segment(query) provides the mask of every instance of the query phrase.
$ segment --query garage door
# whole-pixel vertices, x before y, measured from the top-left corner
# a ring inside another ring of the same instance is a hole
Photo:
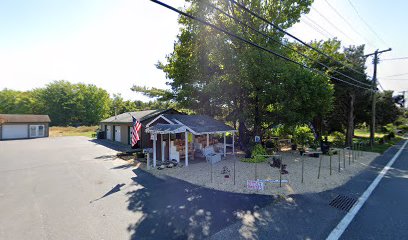
[[[2,130],[2,139],[13,139],[28,138],[28,125],[21,124],[19,125],[3,125]]]

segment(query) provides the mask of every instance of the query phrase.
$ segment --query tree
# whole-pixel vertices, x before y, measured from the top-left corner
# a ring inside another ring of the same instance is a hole
[[[53,125],[61,126],[70,125],[74,126],[85,125],[93,125],[98,124],[100,120],[109,116],[109,108],[110,100],[108,92],[106,90],[99,88],[94,85],[78,84],[73,84],[69,82],[61,80],[62,81],[55,81],[49,84],[47,84],[45,88],[36,90],[36,96],[42,109],[41,112],[50,116]]]
[[[251,137],[263,134],[265,130],[276,124],[284,122],[293,125],[310,122],[316,114],[326,114],[330,108],[332,89],[327,78],[309,72],[296,65],[289,63],[245,43],[185,17],[180,17],[179,22],[181,26],[173,52],[167,56],[167,62],[157,64],[158,68],[164,71],[169,80],[170,91],[166,93],[150,91],[144,89],[134,88],[138,91],[154,97],[164,97],[177,103],[180,107],[193,110],[195,112],[225,119],[238,126],[239,134],[239,141],[243,150],[248,150]],[[193,1],[186,11],[194,16],[198,16],[254,42],[262,46],[285,55],[290,54],[278,42],[282,42],[283,35],[260,20],[244,12],[226,1],[210,1]],[[264,13],[271,20],[282,28],[288,28],[298,21],[301,14],[308,12],[312,1],[283,1],[277,2],[244,0],[240,2],[255,12]],[[220,9],[269,35],[276,41],[272,41],[254,32],[211,7],[207,3],[215,4]]]
[[[32,92],[26,92],[18,91],[7,89],[3,89],[0,93],[0,113],[17,114],[28,114],[35,113],[35,108],[34,106],[36,102],[36,100],[31,93]]]
[[[367,88],[370,87],[364,84],[371,84],[365,72],[365,67],[364,46],[350,46],[345,48],[341,52],[341,42],[336,39],[331,39],[327,41],[312,41],[311,45],[332,57],[328,58],[310,49],[300,45],[293,46],[309,58],[298,55],[298,58],[306,62],[310,66],[327,73],[333,76],[331,80],[334,85],[334,108],[330,115],[325,120],[321,115],[314,119],[314,126],[318,133],[318,137],[322,136],[324,132],[329,132],[340,131],[346,133],[346,145],[351,146],[354,134],[354,128],[357,123],[361,123],[367,121],[369,116],[369,104],[370,91],[339,81],[338,79]],[[363,84],[358,83],[350,79],[351,78],[363,83]],[[340,62],[346,63],[344,65],[338,63]]]
[[[390,123],[394,123],[402,113],[399,109],[395,103],[393,96],[393,91],[385,91],[377,94],[376,115],[376,122],[378,127],[383,126],[384,126]]]

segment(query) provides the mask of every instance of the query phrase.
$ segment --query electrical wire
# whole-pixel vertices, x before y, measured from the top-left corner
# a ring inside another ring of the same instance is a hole
[[[277,43],[285,48],[290,50],[307,59],[322,66],[328,70],[332,70],[336,73],[341,75],[353,81],[366,86],[371,87],[371,84],[368,84],[355,79],[345,74],[334,69],[332,69],[327,65],[318,61],[318,60],[314,59],[299,51],[291,47],[286,45],[270,36],[269,35],[258,30],[254,27],[247,24],[235,17],[216,6],[210,3],[206,3],[204,4],[216,10],[231,19],[232,19],[242,26],[246,27],[268,39],[276,43]]]
[[[317,23],[316,22],[305,15],[303,21],[304,23],[318,32],[324,36],[330,39],[330,38],[334,38],[334,35],[332,34],[322,27]]]
[[[351,30],[352,30],[364,40],[368,44],[374,48],[376,48],[374,44],[368,39],[357,31],[353,26],[354,25],[350,24],[348,20],[334,7],[330,4],[328,0],[325,0],[326,3],[332,10],[333,11],[346,23]]]
[[[348,2],[350,5],[352,7],[359,18],[367,27],[378,39],[386,45],[388,45],[373,29],[362,17],[359,13],[357,9],[351,1],[352,0],[348,0]]]
[[[402,74],[398,74],[392,75],[384,76],[381,78],[386,78],[400,76],[408,75],[408,73],[400,73]]]
[[[363,72],[358,71],[344,64],[337,60],[320,50],[314,47],[295,36],[284,30],[275,24],[271,22],[264,18],[265,17],[260,16],[243,5],[234,0],[224,0],[230,2],[238,6],[245,11],[249,13],[259,19],[270,25],[281,32],[289,36],[304,45],[324,56],[353,71],[356,73],[360,74],[365,76],[366,74]]]
[[[325,77],[329,77],[333,79],[362,89],[372,91],[372,89],[363,87],[343,80],[332,76],[328,76],[324,73],[316,69],[312,68],[280,54],[259,45],[251,41],[232,33],[227,30],[217,26],[202,19],[182,11],[171,6],[158,0],[149,0],[155,3],[173,11],[179,14],[189,18],[197,21],[204,25],[208,26],[225,34],[244,42],[254,47],[258,48],[262,50],[270,53],[278,57],[295,64],[302,67],[306,69],[308,69],[320,75]]]
[[[322,14],[322,13],[312,6],[312,9],[328,23],[339,32],[345,36],[346,37],[353,42],[353,39],[340,29],[328,19],[327,18],[327,17]]]
[[[397,60],[408,60],[408,57],[398,57],[400,58],[395,58],[381,59],[381,61]]]

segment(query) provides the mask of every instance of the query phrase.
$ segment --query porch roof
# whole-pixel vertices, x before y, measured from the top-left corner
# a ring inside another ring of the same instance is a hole
[[[150,133],[163,134],[170,134],[186,132],[186,128],[184,125],[180,124],[156,124],[156,125],[149,127],[146,130],[146,132]]]

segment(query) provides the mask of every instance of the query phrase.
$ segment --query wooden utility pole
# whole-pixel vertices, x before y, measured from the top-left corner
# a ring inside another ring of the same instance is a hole
[[[371,115],[370,134],[370,146],[372,147],[374,143],[375,127],[376,106],[376,101],[377,81],[377,65],[379,62],[378,55],[382,53],[387,52],[393,50],[390,48],[385,50],[379,51],[378,49],[373,53],[366,55],[365,56],[365,57],[374,56],[373,62],[374,68],[374,70],[372,82],[373,87],[372,98],[372,111]]]

